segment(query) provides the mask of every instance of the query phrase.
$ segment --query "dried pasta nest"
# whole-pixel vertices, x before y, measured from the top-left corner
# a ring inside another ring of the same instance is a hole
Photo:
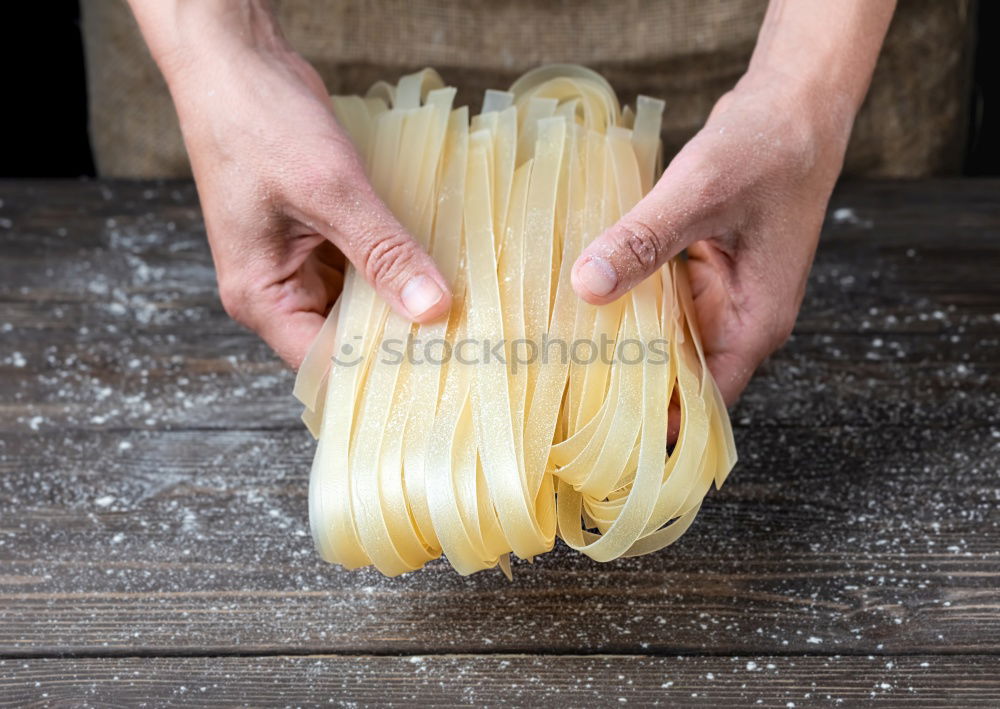
[[[652,552],[673,543],[691,525],[712,482],[721,485],[737,460],[728,415],[700,345],[684,261],[675,259],[614,303],[594,307],[574,296],[569,271],[582,249],[648,192],[658,175],[662,101],[639,96],[635,110],[621,108],[611,87],[598,74],[579,66],[551,65],[526,73],[506,92],[488,90],[479,115],[452,106],[455,93],[432,69],[373,86],[366,96],[333,96],[333,110],[364,158],[373,186],[402,223],[427,249],[454,290],[454,302],[447,320],[416,326],[390,310],[358,272],[348,268],[344,289],[299,371],[294,392],[306,408],[302,418],[318,441],[309,484],[310,523],[321,557],[349,568],[373,565],[388,576],[414,570],[443,554],[462,575],[499,565],[509,575],[509,552],[528,559],[552,549],[557,534],[571,547],[599,561]],[[679,403],[679,433],[674,446],[666,446],[670,400]]]

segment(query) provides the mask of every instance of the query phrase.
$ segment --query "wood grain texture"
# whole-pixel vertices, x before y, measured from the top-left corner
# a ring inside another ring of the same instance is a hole
[[[764,365],[733,414],[741,460],[723,491],[712,492],[690,534],[662,553],[600,565],[560,547],[530,564],[516,563],[513,583],[494,572],[459,578],[443,561],[400,579],[386,580],[373,571],[345,572],[317,560],[308,534],[306,496],[313,441],[300,426],[290,375],[256,337],[228,320],[220,307],[193,188],[189,183],[0,182],[0,704],[133,705],[145,695],[154,704],[303,704],[324,696],[359,702],[496,703],[525,696],[510,677],[533,677],[548,701],[576,706],[597,696],[579,677],[601,678],[602,701],[683,704],[689,697],[780,706],[878,699],[922,706],[996,704],[1000,630],[1000,213],[997,180],[845,184],[836,193],[794,338]],[[739,671],[749,661],[781,672]],[[372,656],[426,654],[426,666],[403,657]],[[906,671],[886,679],[887,662]]]
[[[0,182],[0,249],[0,331],[7,351],[0,357],[0,429],[23,432],[46,428],[298,428],[297,408],[289,395],[293,379],[259,339],[230,321],[219,307],[210,257],[196,207],[196,194],[189,184],[45,182]],[[793,341],[765,364],[732,415],[746,426],[848,425],[1000,423],[1000,288],[994,266],[1000,262],[1000,216],[993,203],[999,183],[991,181],[847,184],[836,195]]]
[[[984,427],[933,430],[924,428],[801,428],[738,429],[741,465],[723,491],[711,493],[692,531],[666,552],[600,565],[563,547],[530,563],[516,562],[512,584],[495,571],[459,578],[443,561],[399,579],[385,579],[372,570],[348,573],[317,560],[308,532],[305,491],[313,441],[302,431],[40,432],[32,437],[0,436],[0,507],[4,521],[0,536],[0,654],[209,650],[347,652],[515,651],[649,652],[991,652],[1000,650],[1000,514],[997,509],[999,439]]]
[[[994,707],[1000,704],[1000,658],[979,656],[831,657],[746,656],[742,657],[555,656],[492,655],[488,656],[445,655],[397,657],[352,656],[76,659],[0,661],[0,707],[69,706],[135,707],[306,706],[535,706],[558,707],[603,706],[755,706],[788,708],[820,706],[941,707]]]

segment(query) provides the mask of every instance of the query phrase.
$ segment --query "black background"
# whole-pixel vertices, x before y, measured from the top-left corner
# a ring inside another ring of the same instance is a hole
[[[72,177],[94,175],[94,168],[87,135],[86,90],[78,1],[74,0],[32,1],[0,3],[0,26],[4,31],[4,39],[0,46],[3,76],[1,108],[4,146],[0,152],[0,177]],[[968,175],[1000,175],[1000,96],[996,68],[1000,59],[997,39],[988,36],[989,29],[1000,26],[1000,2],[983,0],[978,3],[977,41],[974,58],[974,76],[969,114],[970,127],[963,172]]]

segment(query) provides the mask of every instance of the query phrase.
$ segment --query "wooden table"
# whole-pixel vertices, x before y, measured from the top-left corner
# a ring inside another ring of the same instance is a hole
[[[301,705],[321,702],[592,705],[732,703],[782,707],[865,703],[1000,706],[1000,181],[955,181],[843,184],[834,198],[803,310],[793,340],[764,366],[733,413],[741,461],[722,492],[712,492],[689,535],[663,553],[600,565],[560,547],[532,564],[515,562],[513,583],[496,571],[460,578],[443,561],[403,578],[385,579],[373,571],[345,572],[317,560],[307,528],[307,477],[314,443],[299,423],[291,376],[257,338],[229,321],[220,308],[193,187],[190,183],[0,182],[0,706],[87,704]]]

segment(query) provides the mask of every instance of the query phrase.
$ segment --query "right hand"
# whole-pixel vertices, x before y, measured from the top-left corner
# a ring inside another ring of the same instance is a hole
[[[385,206],[367,180],[361,160],[331,112],[328,94],[319,74],[282,39],[270,17],[247,38],[234,31],[222,37],[207,37],[193,50],[164,53],[157,57],[171,88],[198,189],[224,307],[231,317],[258,333],[293,369],[299,366],[341,287],[345,256],[395,310],[412,321],[425,322],[441,317],[450,307],[449,287],[432,261]]]

